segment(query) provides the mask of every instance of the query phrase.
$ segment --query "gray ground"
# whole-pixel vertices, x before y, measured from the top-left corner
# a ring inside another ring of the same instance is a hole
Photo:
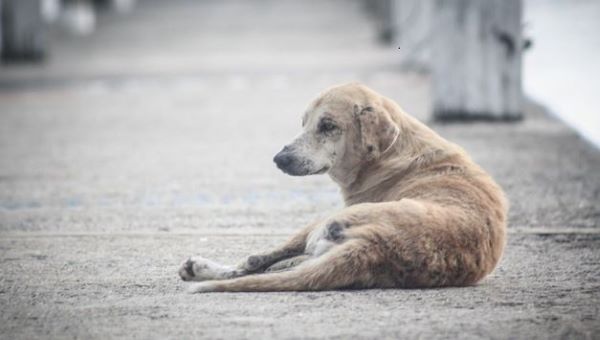
[[[356,3],[340,1],[263,1],[254,6],[248,2],[145,1],[128,17],[103,16],[100,29],[91,39],[55,39],[51,61],[41,67],[4,67],[0,69],[0,338],[297,338],[301,337],[428,338],[600,338],[599,306],[600,294],[600,154],[535,104],[528,104],[526,120],[517,124],[431,124],[442,135],[464,146],[504,186],[512,203],[509,244],[498,270],[476,287],[447,289],[347,291],[343,292],[187,295],[175,273],[184,257],[197,254],[232,264],[252,253],[273,247],[302,225],[342,207],[337,189],[326,176],[294,179],[279,172],[270,161],[274,153],[300,129],[300,116],[309,99],[328,85],[357,79],[399,101],[407,111],[427,122],[430,79],[423,75],[401,72],[397,65],[402,50],[376,45],[372,25]]]

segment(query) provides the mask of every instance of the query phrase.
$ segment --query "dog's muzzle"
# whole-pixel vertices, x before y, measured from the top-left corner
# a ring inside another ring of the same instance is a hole
[[[276,164],[279,169],[288,174],[294,176],[301,176],[310,174],[310,168],[308,162],[300,160],[293,152],[289,146],[285,146],[280,152],[276,154],[273,160]]]

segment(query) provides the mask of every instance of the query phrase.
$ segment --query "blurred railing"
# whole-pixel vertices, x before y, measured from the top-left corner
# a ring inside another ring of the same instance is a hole
[[[0,0],[0,54],[4,62],[37,62],[43,59],[47,53],[48,43],[47,35],[49,26],[58,26],[59,29],[64,30],[71,34],[83,36],[92,34],[96,27],[98,14],[102,11],[112,11],[120,13],[129,11],[134,5],[136,0]]]

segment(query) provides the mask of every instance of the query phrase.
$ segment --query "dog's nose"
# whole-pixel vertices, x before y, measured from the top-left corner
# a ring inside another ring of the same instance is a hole
[[[284,149],[285,150],[283,150],[277,154],[275,156],[273,160],[276,164],[278,168],[283,169],[287,168],[293,161],[293,156]]]

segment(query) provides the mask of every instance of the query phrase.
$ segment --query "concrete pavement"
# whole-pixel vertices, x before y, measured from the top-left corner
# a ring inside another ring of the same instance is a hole
[[[0,244],[4,252],[2,260],[2,333],[4,338],[170,338],[175,339],[220,338],[393,338],[572,338],[564,335],[575,334],[577,339],[597,333],[597,287],[600,240],[597,235],[554,235],[548,236],[512,234],[502,266],[490,277],[477,287],[421,290],[384,290],[302,293],[236,293],[189,295],[184,292],[184,286],[174,274],[177,264],[185,254],[199,252],[206,256],[228,262],[235,262],[253,249],[274,246],[285,238],[279,234],[183,235],[164,234],[134,235],[29,236],[3,238]]]
[[[142,1],[129,18],[101,17],[100,31],[89,40],[56,39],[52,59],[42,67],[0,67],[0,338],[349,338],[420,338],[598,338],[600,287],[600,153],[534,103],[528,103],[526,120],[517,124],[431,124],[443,136],[465,147],[504,187],[512,203],[508,246],[499,270],[476,287],[426,290],[387,290],[305,293],[187,295],[175,273],[185,256],[197,254],[232,264],[255,252],[273,247],[300,226],[342,207],[338,191],[327,177],[292,178],[279,172],[271,162],[272,155],[300,129],[300,116],[311,97],[329,85],[357,79],[398,101],[409,113],[428,121],[429,78],[423,75],[400,72],[397,48],[377,45],[372,25],[355,2],[329,1],[196,2],[180,1]]]

